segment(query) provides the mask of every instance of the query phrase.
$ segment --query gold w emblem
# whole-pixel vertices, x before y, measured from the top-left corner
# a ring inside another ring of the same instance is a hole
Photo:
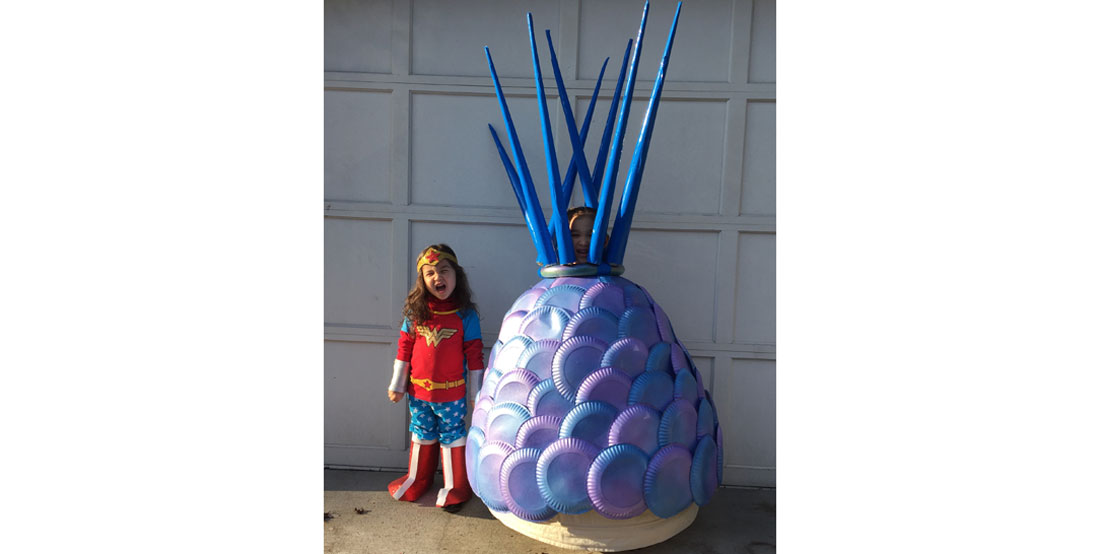
[[[417,325],[416,329],[419,334],[424,337],[429,345],[435,347],[443,340],[447,339],[454,335],[457,331],[457,329],[448,329],[446,328],[432,329],[425,326]]]

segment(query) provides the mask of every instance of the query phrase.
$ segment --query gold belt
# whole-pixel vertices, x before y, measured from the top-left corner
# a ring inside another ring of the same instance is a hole
[[[461,386],[465,384],[465,379],[460,379],[456,381],[440,382],[436,382],[429,379],[423,379],[411,378],[410,381],[414,384],[428,391],[437,390],[442,390],[454,388]]]

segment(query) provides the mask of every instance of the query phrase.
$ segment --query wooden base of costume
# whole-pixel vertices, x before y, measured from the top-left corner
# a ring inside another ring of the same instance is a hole
[[[440,447],[438,442],[434,441],[429,444],[422,444],[413,439],[410,445],[409,470],[407,474],[391,482],[388,486],[388,491],[395,499],[405,501],[415,501],[434,484],[434,476],[439,459]]]
[[[632,518],[620,520],[608,519],[593,511],[577,515],[559,514],[544,522],[533,522],[522,519],[509,512],[500,512],[490,509],[491,513],[506,526],[530,538],[562,548],[587,551],[614,552],[642,548],[665,541],[679,533],[692,524],[698,514],[698,506],[692,503],[680,513],[668,518],[660,518],[648,510],[641,515]]]

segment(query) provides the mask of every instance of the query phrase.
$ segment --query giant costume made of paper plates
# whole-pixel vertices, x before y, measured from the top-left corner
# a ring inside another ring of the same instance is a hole
[[[564,180],[560,178],[531,15],[528,24],[553,207],[549,226],[544,219],[521,146],[487,46],[486,53],[515,165],[490,124],[490,130],[535,244],[543,280],[519,296],[503,320],[473,412],[466,453],[470,484],[495,517],[516,531],[556,546],[609,551],[638,548],[664,541],[690,525],[699,507],[709,502],[721,479],[723,442],[714,405],[686,348],[678,341],[668,316],[644,288],[623,277],[622,261],[680,11],[677,6],[610,238],[604,243],[648,11],[646,3],[632,54],[629,40],[596,161],[590,167],[583,148],[602,78],[602,69],[581,129],[577,129],[548,29],[546,34],[559,96],[574,153]],[[578,176],[587,206],[597,209],[592,241],[586,260],[576,260],[564,212]]]

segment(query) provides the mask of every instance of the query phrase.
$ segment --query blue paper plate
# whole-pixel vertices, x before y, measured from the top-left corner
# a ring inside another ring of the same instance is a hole
[[[694,448],[696,442],[697,414],[692,402],[684,399],[679,399],[672,402],[663,412],[659,430],[659,442],[662,447],[672,444],[678,444],[690,450]]]
[[[566,285],[570,285],[579,287],[583,289],[587,289],[594,284],[599,283],[595,276],[587,276],[585,277],[560,277],[552,279],[551,282],[550,288],[558,287]]]
[[[579,310],[580,301],[582,296],[586,292],[584,288],[574,285],[562,285],[552,287],[539,298],[535,305],[536,308],[546,305],[559,307],[566,310],[570,313],[574,313]]]
[[[541,521],[554,516],[555,512],[542,497],[537,483],[536,474],[537,461],[542,450],[534,448],[523,448],[513,452],[506,457],[501,467],[500,482],[500,489],[504,500],[510,512],[524,520],[533,521]]]
[[[496,387],[503,375],[503,371],[499,369],[489,369],[484,376],[481,389],[478,396],[478,403],[483,399],[492,400]]]
[[[488,359],[486,363],[486,372],[490,369],[495,367],[494,365],[495,359],[498,353],[503,346],[504,342],[497,340],[494,344],[490,352]]]
[[[713,436],[717,421],[716,414],[709,400],[705,397],[699,400],[698,413],[698,418],[696,434],[700,437],[709,436]]]
[[[517,362],[517,366],[533,373],[541,380],[543,380],[551,378],[552,358],[561,344],[558,340],[546,339],[537,341],[527,347],[519,357]]]
[[[690,475],[690,485],[694,502],[701,506],[709,502],[718,485],[717,474],[717,465],[716,446],[714,441],[709,435],[701,439],[694,452]]]
[[[621,371],[610,367],[606,367],[597,370],[584,379],[578,389],[576,400],[577,403],[596,401],[604,402],[613,406],[620,411],[626,407],[632,381],[630,377]]]
[[[465,452],[465,457],[467,472],[469,476],[477,476],[477,464],[479,460],[480,451],[485,442],[485,436],[481,429],[474,427],[468,430]],[[479,496],[477,485],[477,479],[469,479],[470,484],[475,494]]]
[[[560,431],[559,438],[579,438],[599,448],[607,447],[610,427],[618,413],[615,407],[603,402],[591,401],[576,405],[563,419]]]
[[[631,307],[625,311],[619,322],[619,338],[634,337],[639,339],[649,347],[661,342],[652,311],[648,308]]]
[[[535,303],[542,294],[546,292],[547,287],[537,285],[529,289],[520,295],[509,309],[509,313],[521,310],[528,311],[533,308]]]
[[[529,371],[521,369],[515,369],[505,374],[499,381],[496,387],[493,397],[495,403],[513,402],[524,406],[531,390],[539,381],[538,377]]]
[[[639,339],[632,337],[627,337],[618,340],[610,345],[601,360],[601,367],[613,367],[622,371],[633,379],[644,371],[649,352],[648,346]]]
[[[593,337],[577,336],[564,341],[554,357],[552,364],[552,377],[556,387],[563,397],[571,401],[575,399],[577,389],[586,377],[592,372],[601,367],[600,362],[609,345]]]
[[[588,495],[597,512],[606,517],[613,519],[625,519],[640,515],[647,509],[643,491],[644,479],[648,464],[649,458],[641,449],[629,444],[619,444],[605,449],[595,458],[588,472],[587,481]]]
[[[717,479],[720,484],[722,481],[724,465],[723,464],[723,455],[724,449],[721,429],[720,425],[716,425],[715,430],[715,436],[717,464]]]
[[[471,427],[476,427],[484,429],[486,423],[489,410],[491,410],[493,403],[492,399],[488,398],[480,398],[476,403],[471,416]]]
[[[500,474],[504,459],[514,451],[513,447],[506,443],[498,441],[488,441],[481,447],[476,465],[476,473],[472,473],[477,481],[478,495],[489,508],[498,511],[507,511],[508,507],[500,486]]]
[[[582,297],[580,305],[580,308],[597,307],[608,311],[614,315],[618,316],[622,314],[626,308],[622,288],[612,283],[601,282],[590,287]]]
[[[570,313],[563,309],[555,306],[539,306],[529,311],[520,325],[520,332],[527,336],[537,337],[541,340],[546,339],[560,340],[569,319]]]
[[[564,420],[560,417],[550,416],[536,416],[523,423],[518,430],[516,441],[516,448],[535,448],[542,449],[558,439],[561,426]]]
[[[533,388],[528,398],[526,406],[531,414],[535,416],[542,416],[546,415],[562,418],[573,408],[573,402],[563,397],[557,389],[552,380],[544,380]]]
[[[671,343],[675,343],[677,341],[670,321],[668,317],[661,307],[658,304],[654,303],[653,308],[658,331],[663,341]]]
[[[690,369],[691,368],[676,371],[674,390],[674,398],[685,398],[693,401],[699,399],[698,390],[698,384]]]
[[[674,385],[673,379],[667,374],[660,372],[644,372],[634,379],[628,398],[628,404],[635,404],[644,403],[659,411],[663,411],[668,404],[673,399]]]
[[[677,342],[672,342],[670,348],[670,360],[674,371],[678,371],[682,369],[690,369],[683,347]]]
[[[673,375],[671,360],[670,358],[671,350],[669,343],[664,342],[660,342],[651,346],[648,358],[646,364],[646,371],[658,371]]]
[[[519,357],[522,353],[533,341],[529,338],[522,335],[518,335],[513,337],[503,344],[495,357],[493,369],[497,369],[506,372],[516,368]]]
[[[586,512],[593,507],[587,492],[587,475],[590,465],[599,453],[599,449],[583,440],[575,438],[564,438],[556,441],[545,448],[539,457],[536,468],[536,479],[540,493],[549,506],[558,512],[569,514],[578,514]]]
[[[609,444],[630,444],[637,447],[648,456],[652,456],[660,447],[658,438],[661,416],[657,411],[644,404],[637,404],[628,407],[619,414],[613,422],[609,430]]]
[[[502,322],[498,337],[503,340],[508,340],[520,334],[519,330],[522,322],[528,312],[521,309],[520,311],[512,312],[507,315]]]
[[[486,424],[484,429],[487,440],[504,442],[513,445],[520,425],[531,418],[529,411],[523,405],[512,402],[498,403],[488,412]]]
[[[611,343],[618,339],[618,317],[606,310],[596,307],[583,308],[572,316],[565,329],[563,336],[566,339],[576,336],[591,336],[607,343]]]
[[[634,307],[643,308],[647,311],[651,311],[651,305],[649,296],[641,287],[634,283],[627,281],[623,286],[623,290],[626,307],[629,308]]]
[[[659,450],[651,459],[644,478],[643,490],[648,508],[658,517],[667,518],[677,514],[687,507],[693,500],[690,484],[690,471],[692,463],[692,454],[680,445],[669,445]]]

